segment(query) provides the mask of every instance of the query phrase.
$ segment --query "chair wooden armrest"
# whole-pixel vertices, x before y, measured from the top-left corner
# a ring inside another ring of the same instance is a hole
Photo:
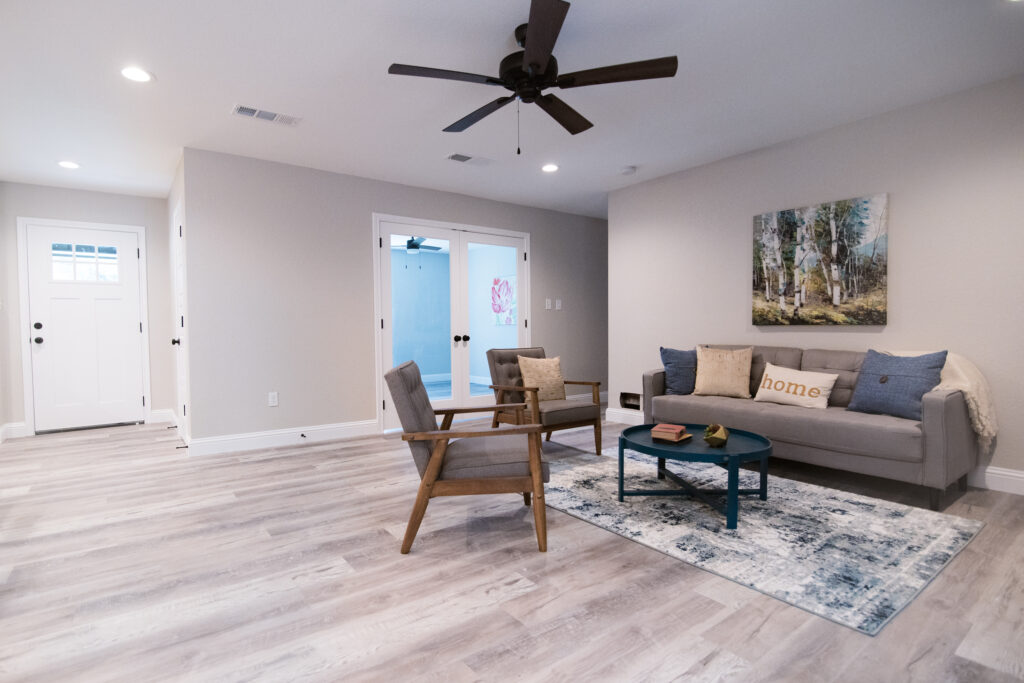
[[[483,430],[474,430],[455,432],[448,430],[441,430],[411,433],[403,433],[401,438],[405,441],[416,441],[461,438],[469,438],[502,435],[513,435],[538,433],[543,429],[541,424],[530,424],[504,428],[490,428]]]
[[[568,380],[564,380],[564,384],[585,385],[600,386],[601,383],[598,381],[584,381]]]
[[[494,390],[511,391],[534,392],[539,392],[539,388],[537,387],[514,386],[502,385],[491,385],[488,387]]]
[[[593,403],[600,404],[600,397],[599,393],[600,382],[591,381],[564,380],[564,384],[569,385],[569,384],[576,385],[587,385],[591,386]]]
[[[434,410],[435,415],[450,414],[461,414],[479,412],[492,412],[496,410],[503,410],[511,408],[513,409],[519,407],[523,408],[527,407],[527,403],[511,403],[507,404],[498,404],[491,406],[465,407],[457,408],[443,408]]]

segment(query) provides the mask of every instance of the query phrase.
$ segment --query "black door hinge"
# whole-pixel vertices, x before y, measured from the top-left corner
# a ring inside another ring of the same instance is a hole
[[[528,328],[528,320],[526,319],[524,319],[524,327],[527,328]]]
[[[382,330],[384,329],[384,319],[381,319],[380,321],[380,325]]]
[[[382,410],[386,410],[386,400],[382,400]]]
[[[145,396],[142,396],[142,405],[145,406]]]
[[[183,316],[181,316],[180,321],[180,327],[183,328],[184,326],[184,320]]]
[[[141,334],[143,331],[142,323],[140,321],[139,326],[139,330]]]
[[[137,248],[137,258],[140,258],[140,248]]]
[[[184,403],[183,406],[183,417],[187,415],[186,405]]]
[[[383,244],[382,241],[382,237],[379,237],[379,248],[382,248]]]
[[[183,234],[182,227],[183,226],[179,225],[179,237],[183,237]]]

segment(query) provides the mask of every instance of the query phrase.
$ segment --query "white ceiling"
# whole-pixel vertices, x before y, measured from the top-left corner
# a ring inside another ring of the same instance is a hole
[[[521,156],[516,155],[516,106],[511,104],[462,133],[444,133],[441,129],[505,91],[488,86],[386,74],[392,61],[496,76],[499,59],[516,49],[511,31],[528,17],[529,0],[234,0],[3,0],[0,9],[0,180],[165,197],[184,147],[194,147],[593,216],[607,215],[607,191],[1024,72],[1024,3],[1001,0],[657,0],[574,0],[554,52],[562,72],[678,54],[680,66],[676,78],[553,91],[594,123],[594,128],[572,137],[535,105],[521,105]],[[295,128],[239,118],[231,113],[237,103],[303,118]],[[157,81],[142,86],[123,79],[118,72],[129,63],[154,72]],[[445,158],[455,151],[486,160],[462,165]],[[549,160],[561,165],[558,174],[541,174],[539,167]],[[63,158],[82,164],[76,172],[56,167]],[[626,164],[640,168],[634,176],[620,175]]]

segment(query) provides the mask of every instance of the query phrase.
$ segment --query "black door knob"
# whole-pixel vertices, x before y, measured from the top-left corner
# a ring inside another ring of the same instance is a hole
[[[171,340],[171,344],[174,345],[180,345],[180,340],[179,338],[175,338]]]
[[[463,341],[467,342],[470,341],[470,336],[468,335],[464,335],[463,337]]]
[[[43,343],[44,339],[41,337],[35,337],[33,341],[35,342],[33,343],[39,344]]]
[[[43,325],[41,324],[43,323],[37,322],[33,324],[34,329],[42,329]]]
[[[462,341],[463,337],[460,335],[455,335],[454,337],[454,341],[457,342],[458,342]]]

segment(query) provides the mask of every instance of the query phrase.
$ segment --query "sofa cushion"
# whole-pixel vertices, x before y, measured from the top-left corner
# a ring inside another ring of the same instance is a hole
[[[886,415],[855,413],[836,407],[818,410],[768,403],[758,403],[748,399],[707,396],[665,396],[654,397],[652,403],[652,419],[656,422],[690,423],[705,424],[715,422],[730,428],[746,429],[765,436],[774,442],[789,443],[829,451],[919,463],[923,456],[923,438],[920,422]]]
[[[827,408],[828,398],[839,375],[833,374],[796,370],[767,363],[754,400],[758,402],[770,402],[807,408],[822,409]]]
[[[694,394],[708,396],[731,396],[742,398],[750,398],[749,385],[752,347],[731,350],[710,348],[706,346],[697,346],[697,369]]]
[[[687,395],[692,393],[694,389],[696,376],[697,354],[695,349],[685,351],[661,347],[660,354],[665,371],[665,390],[667,394]]]
[[[803,352],[800,369],[810,371],[837,374],[838,378],[830,396],[829,405],[844,407],[848,405],[856,385],[859,373],[865,354],[864,352],[836,350],[808,349]]]
[[[887,414],[914,420],[921,420],[921,403],[923,395],[939,384],[942,369],[948,352],[944,351],[918,356],[895,356],[870,350],[865,357],[854,393],[847,409],[853,411]]]
[[[767,363],[795,369],[801,369],[801,361],[803,350],[799,348],[791,347],[763,346],[755,345],[752,352],[750,375],[750,395],[756,395],[759,386]],[[742,345],[719,345],[707,345],[711,348],[730,349],[746,348]]]
[[[560,367],[560,357],[550,358],[533,358],[525,356],[518,356],[519,366],[523,381],[523,386],[538,388],[537,396],[539,401],[558,400],[564,400],[566,396],[564,381]]]

